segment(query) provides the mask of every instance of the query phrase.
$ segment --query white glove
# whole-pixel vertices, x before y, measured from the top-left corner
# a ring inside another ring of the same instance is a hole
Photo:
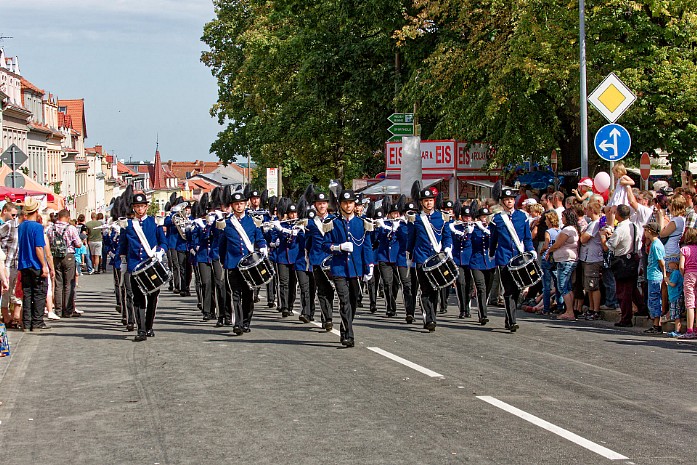
[[[453,257],[452,252],[452,248],[450,247],[446,247],[444,250],[448,257],[452,259]]]
[[[108,251],[108,258],[110,259],[114,259],[112,258],[116,255],[114,253],[110,251],[109,253]]]
[[[467,227],[467,233],[470,234],[474,231],[474,226],[473,224],[469,224]]]
[[[259,251],[264,257],[268,257],[268,249],[267,247],[263,247],[259,249]]]
[[[160,249],[155,251],[155,257],[156,257],[158,261],[162,262],[164,258],[165,254],[165,251],[162,249]]]
[[[297,236],[300,231],[300,229],[298,229],[294,228],[291,232],[292,236]]]
[[[538,257],[537,251],[533,250],[529,252],[532,254],[534,259],[537,259]]]
[[[271,222],[271,223],[276,230],[281,231],[283,230],[282,225],[281,227],[280,221],[276,220],[275,220]]]
[[[191,249],[190,252],[190,254],[195,256],[197,252],[195,249]],[[156,255],[157,257],[157,252]]]
[[[125,256],[121,256],[121,259],[120,270],[122,274],[127,272],[127,261]]]
[[[364,282],[369,282],[373,277],[373,275],[374,265],[370,265],[368,274],[364,275]]]
[[[225,229],[226,225],[226,223],[225,219],[218,219],[216,222],[216,228],[220,230],[221,230]]]
[[[351,242],[345,242],[340,245],[340,250],[345,252],[352,253],[353,251],[353,243]]]

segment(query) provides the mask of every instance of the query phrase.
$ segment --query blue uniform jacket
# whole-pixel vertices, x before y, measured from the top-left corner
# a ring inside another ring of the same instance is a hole
[[[243,240],[228,217],[225,221],[225,227],[223,230],[223,234],[220,239],[219,249],[223,267],[227,269],[237,268],[240,260],[251,252],[247,248]],[[246,233],[252,245],[256,249],[265,248],[267,244],[263,236],[261,229],[256,226],[252,218],[248,215],[244,215],[240,220],[242,227]]]
[[[436,254],[425,228],[431,228],[434,234],[436,241],[441,243],[442,246],[441,251],[452,246],[452,242],[451,233],[447,223],[444,219],[443,213],[436,210],[430,215],[426,215],[427,223],[429,224],[424,224],[421,214],[417,214],[414,223],[413,237],[411,241],[413,245],[411,249],[413,262],[417,264],[422,264],[430,257]]]
[[[112,228],[108,236],[109,238],[109,248],[107,253],[111,252],[113,254],[111,260],[111,265],[115,268],[120,268],[121,264],[121,259],[119,247],[120,231],[121,228],[118,229]]]
[[[396,262],[398,267],[407,267],[407,255],[410,245],[413,240],[413,235],[414,227],[413,223],[406,222],[402,221],[397,231],[397,237],[399,245],[399,254]],[[412,268],[414,265],[412,262]]]
[[[168,236],[167,240],[169,247],[177,251],[188,252],[188,248],[187,239],[182,238],[177,228],[172,220],[173,213],[169,215],[170,216],[165,217],[164,224],[168,231]]]
[[[296,271],[312,272],[312,267],[310,264],[309,253],[306,247],[307,234],[305,230],[300,230],[296,237],[296,241],[298,250],[296,257],[295,266]]]
[[[398,230],[393,230],[395,222],[391,220],[385,220],[384,223],[386,227],[376,226],[376,233],[378,245],[377,254],[377,261],[393,264],[396,264],[400,255],[400,242],[398,238]],[[398,227],[402,227],[400,223]],[[406,258],[404,263],[406,264]]]
[[[191,233],[191,246],[195,253],[196,263],[212,263],[211,249],[213,244],[214,238],[212,232],[215,229],[214,224],[209,224],[204,220],[198,219],[194,221]]]
[[[279,241],[279,245],[276,249],[276,263],[285,264],[294,264],[298,255],[298,249],[297,236],[285,231],[276,231],[276,237]],[[291,227],[289,223],[285,222],[281,222],[282,227],[289,230]]]
[[[317,266],[321,265],[323,261],[329,254],[323,250],[324,235],[322,231],[322,220],[317,215],[315,218],[308,221],[305,247],[309,252],[310,262],[311,266]],[[333,215],[327,215],[326,219],[332,219]]]
[[[494,261],[489,257],[490,243],[490,235],[481,230],[476,224],[473,231],[470,235],[470,239],[472,250],[470,261],[470,268],[477,270],[488,270],[495,267]]]
[[[322,247],[325,253],[332,254],[331,267],[331,272],[334,277],[354,278],[369,274],[370,265],[374,264],[372,244],[370,232],[365,230],[363,219],[354,216],[350,221],[342,217],[333,219],[333,228],[325,234]],[[332,245],[339,245],[345,242],[352,242],[354,246],[352,253],[331,250]]]
[[[126,256],[127,262],[127,272],[133,272],[138,264],[148,259],[148,257],[142,245],[140,240],[133,227],[133,222],[139,220],[133,219],[128,219],[126,227],[121,229],[119,241],[119,255]],[[141,223],[141,227],[147,241],[151,248],[155,251],[157,247],[162,250],[167,250],[167,241],[162,227],[157,225],[154,218],[147,215]]]
[[[455,264],[459,266],[469,267],[472,251],[472,244],[467,225],[463,224],[459,224],[449,223],[448,225],[449,229],[452,226],[458,233],[451,232],[453,244],[453,248],[452,253]]]
[[[489,228],[491,232],[490,249],[489,255],[494,257],[495,266],[503,266],[507,265],[511,258],[520,253],[508,230],[501,216],[506,213],[501,212],[495,215],[490,224]],[[532,241],[528,218],[522,211],[516,210],[512,214],[511,221],[520,241],[523,245],[525,251],[534,251]]]

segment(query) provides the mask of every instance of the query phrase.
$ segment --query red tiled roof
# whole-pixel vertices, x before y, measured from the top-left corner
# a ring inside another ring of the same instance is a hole
[[[188,179],[190,180],[180,181],[179,186],[183,188],[187,182],[189,186],[189,190],[200,189],[204,192],[211,192],[215,186],[201,179],[192,180],[194,179]]]
[[[58,123],[59,127],[64,128],[72,128],[72,120],[71,116],[63,112],[58,112]]]
[[[117,166],[117,171],[119,175],[124,174],[130,175],[133,176],[137,176],[138,174],[132,170],[122,163],[118,161]]]
[[[210,173],[219,167],[221,163],[219,162],[209,162],[197,160],[193,162],[178,162],[169,160],[165,164],[168,168],[178,179],[186,179],[186,172],[193,173],[194,171],[197,173]]]
[[[53,131],[48,125],[36,123],[35,122],[31,122],[26,125],[31,129],[29,130],[34,130],[40,132],[51,134],[53,133]]]
[[[23,77],[21,77],[21,87],[22,91],[27,90],[28,90],[42,97],[45,95],[45,90],[41,89],[34,85]]]
[[[69,99],[67,100],[58,100],[59,107],[66,107],[66,113],[74,118],[74,128],[80,132],[86,139],[87,137],[86,124],[84,106],[84,99]]]
[[[106,159],[107,163],[113,163],[114,159],[115,158],[111,155],[106,155]]]

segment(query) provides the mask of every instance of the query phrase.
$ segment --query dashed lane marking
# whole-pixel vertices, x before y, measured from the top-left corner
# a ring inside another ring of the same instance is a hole
[[[367,347],[367,349],[372,351],[396,362],[413,369],[426,375],[433,378],[444,378],[444,376],[438,373],[403,358],[386,351],[377,347]]]
[[[629,458],[612,450],[584,438],[578,435],[535,416],[493,397],[489,396],[477,396],[477,398],[546,430],[558,435],[574,443],[606,458],[610,460],[626,460]]]

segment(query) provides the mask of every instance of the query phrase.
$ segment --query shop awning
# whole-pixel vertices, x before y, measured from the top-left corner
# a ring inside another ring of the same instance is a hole
[[[360,192],[366,195],[395,195],[404,194],[409,195],[409,192],[400,192],[400,179],[386,179],[367,187]],[[435,179],[422,179],[422,188],[426,188],[443,181],[443,178],[439,178]]]

